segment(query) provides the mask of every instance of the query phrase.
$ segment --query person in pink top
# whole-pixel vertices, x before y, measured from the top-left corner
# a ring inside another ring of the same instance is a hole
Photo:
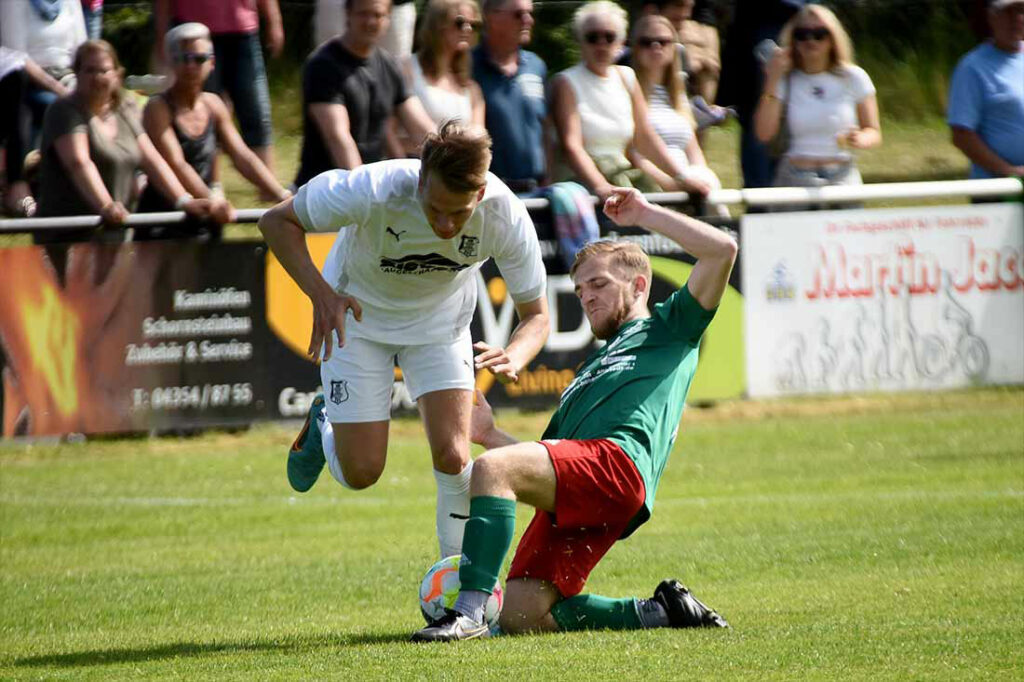
[[[222,95],[226,93],[232,102],[243,140],[261,159],[267,167],[274,170],[270,101],[265,67],[260,44],[260,15],[266,23],[267,48],[273,58],[281,54],[285,39],[278,0],[153,0],[156,35],[154,61],[165,68],[163,38],[172,26],[188,22],[197,22],[208,26],[212,35],[216,67],[205,88]]]

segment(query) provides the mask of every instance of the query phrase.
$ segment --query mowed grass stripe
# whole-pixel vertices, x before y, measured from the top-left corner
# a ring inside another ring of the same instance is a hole
[[[211,434],[187,440],[163,439],[4,447],[0,456],[0,677],[16,679],[311,679],[678,679],[699,675],[722,679],[1013,679],[1024,675],[1024,391],[1001,389],[960,393],[741,405],[688,413],[658,496],[654,518],[633,537],[615,547],[594,573],[587,590],[610,595],[647,595],[661,577],[678,576],[734,623],[730,632],[584,633],[501,639],[452,647],[416,647],[404,641],[420,621],[414,596],[418,578],[434,558],[434,486],[419,425],[410,419],[395,422],[388,468],[380,484],[362,494],[344,491],[327,479],[305,496],[290,495],[283,478],[283,457],[291,428],[259,427],[246,434]],[[547,415],[507,415],[519,437],[537,437]],[[523,509],[517,518],[520,533],[531,515]]]

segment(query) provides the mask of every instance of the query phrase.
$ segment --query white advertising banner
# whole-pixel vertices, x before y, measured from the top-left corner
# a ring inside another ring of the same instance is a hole
[[[746,365],[749,395],[758,396],[865,391],[927,390],[975,385],[1024,383],[1024,205],[1003,203],[993,204],[866,210],[755,214],[742,218],[742,279],[745,302]]]

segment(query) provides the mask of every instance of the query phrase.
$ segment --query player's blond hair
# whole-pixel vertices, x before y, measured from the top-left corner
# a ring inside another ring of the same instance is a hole
[[[649,282],[652,276],[652,270],[649,257],[638,244],[628,241],[615,241],[607,239],[603,239],[587,243],[577,254],[569,272],[571,278],[575,278],[575,274],[580,266],[591,257],[608,254],[611,256],[611,265],[623,271],[626,278],[631,278],[637,275],[644,275]]]
[[[441,124],[438,132],[429,134],[423,144],[421,156],[421,173],[425,178],[433,171],[448,190],[454,192],[471,192],[478,191],[486,185],[487,173],[491,159],[491,138],[485,129],[473,126],[464,126],[455,120],[449,119]]]

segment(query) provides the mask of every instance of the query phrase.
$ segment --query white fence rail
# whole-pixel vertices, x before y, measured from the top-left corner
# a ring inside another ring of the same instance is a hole
[[[749,207],[765,207],[825,203],[836,204],[861,202],[871,200],[903,200],[963,197],[984,198],[1024,195],[1024,183],[1015,177],[998,179],[866,184],[857,186],[831,186],[816,188],[779,188],[725,189],[712,192],[707,200],[711,203],[725,205],[745,205]],[[0,220],[0,234],[23,233],[60,229],[97,227],[101,223],[99,216],[71,216],[65,217],[14,219]],[[185,212],[163,212],[159,213],[132,213],[126,222],[126,226],[164,225],[183,221],[186,217]],[[680,192],[648,194],[648,199],[659,204],[677,205],[690,202],[689,194]],[[236,223],[256,223],[267,209],[238,209]],[[524,200],[528,209],[547,209],[548,201],[542,197]]]

